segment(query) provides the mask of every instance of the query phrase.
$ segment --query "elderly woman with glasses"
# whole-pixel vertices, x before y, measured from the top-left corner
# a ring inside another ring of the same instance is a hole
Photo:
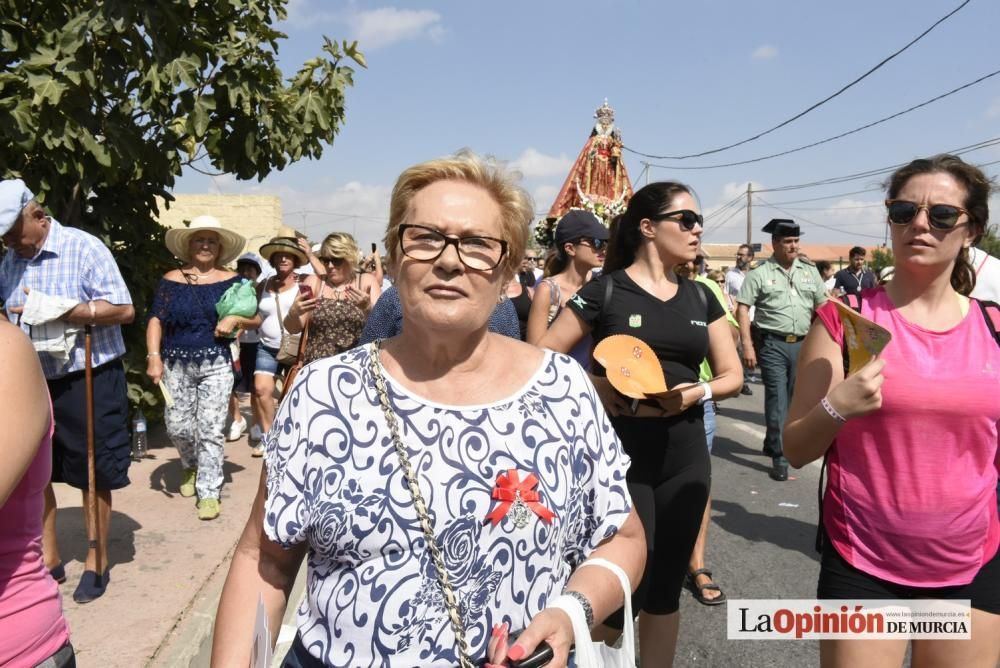
[[[994,321],[998,306],[968,298],[977,280],[968,252],[987,230],[991,183],[981,170],[949,154],[914,161],[895,171],[888,181],[887,219],[895,262],[892,282],[844,298],[850,306],[891,333],[891,340],[877,357],[848,375],[843,352],[845,327],[835,302],[820,307],[800,352],[795,390],[784,433],[785,455],[796,468],[823,457],[830,475],[821,507],[822,556],[818,585],[819,599],[946,599],[971,601],[970,640],[915,639],[912,648],[913,665],[996,666],[1000,660],[1000,527],[997,512],[998,421],[1000,417],[1000,354]],[[884,640],[820,640],[821,662],[831,666],[902,666],[907,649],[907,638]]]
[[[250,519],[237,548],[220,604],[214,636],[213,665],[247,665],[258,593],[262,592],[271,628],[278,628],[301,559],[308,553],[308,586],[298,614],[298,633],[285,666],[470,666],[523,659],[544,641],[553,651],[550,667],[566,666],[573,636],[569,615],[553,606],[571,606],[599,622],[623,602],[617,578],[602,568],[576,568],[594,556],[615,563],[633,580],[641,571],[645,551],[642,533],[624,482],[628,461],[585,373],[573,360],[488,331],[488,320],[523,255],[533,208],[529,198],[496,163],[465,153],[405,169],[393,191],[385,240],[406,322],[400,335],[306,365],[280,408],[276,426],[267,437],[266,469]]]
[[[554,248],[547,261],[545,269],[545,277],[536,287],[536,292],[528,322],[527,341],[536,345],[566,304],[591,277],[592,271],[603,265],[609,235],[608,230],[592,212],[581,210],[572,210],[557,221],[554,233]],[[592,342],[589,336],[582,338],[568,353],[586,369],[590,367]]]
[[[285,317],[285,328],[293,334],[309,329],[303,356],[305,363],[336,355],[357,345],[371,308],[380,295],[382,280],[381,260],[376,252],[365,263],[375,269],[370,273],[359,272],[360,251],[353,236],[347,233],[337,232],[327,236],[320,246],[319,255],[314,255],[305,240],[299,240],[315,271],[315,275],[304,279],[298,296]]]

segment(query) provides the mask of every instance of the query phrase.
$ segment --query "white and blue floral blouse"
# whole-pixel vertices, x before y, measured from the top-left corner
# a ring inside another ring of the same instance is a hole
[[[554,597],[560,594],[574,567],[624,523],[632,504],[624,480],[629,462],[584,370],[568,356],[547,352],[539,369],[517,393],[502,401],[480,406],[444,406],[414,395],[385,373],[390,399],[456,593],[474,660],[484,659],[492,626],[506,621],[517,632]],[[309,541],[307,593],[298,611],[298,630],[305,648],[329,666],[457,666],[455,637],[448,620],[440,587],[368,368],[368,345],[306,366],[290,395],[283,401],[266,443],[267,487],[264,527],[267,537],[285,547]],[[491,498],[498,476],[512,469],[537,477],[538,502],[556,514],[550,523],[529,512],[527,525],[518,526],[511,512],[495,525],[486,518],[501,502]]]

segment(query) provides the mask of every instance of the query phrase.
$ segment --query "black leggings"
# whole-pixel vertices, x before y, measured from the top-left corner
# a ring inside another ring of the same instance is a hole
[[[701,408],[697,407],[676,418],[614,418],[613,423],[631,463],[627,476],[628,486],[634,506],[644,527],[647,545],[647,561],[642,579],[632,599],[633,610],[658,615],[669,614],[678,611],[680,595],[709,494],[712,467],[706,444]],[[604,622],[612,628],[622,628],[623,612],[620,608]]]

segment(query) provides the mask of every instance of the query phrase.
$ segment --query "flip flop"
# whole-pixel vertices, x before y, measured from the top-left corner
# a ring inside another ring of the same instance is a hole
[[[707,606],[712,606],[719,605],[725,602],[727,598],[725,594],[718,585],[713,582],[698,586],[696,580],[699,575],[703,575],[712,580],[712,573],[709,569],[701,568],[689,573],[686,579],[686,584],[696,600],[700,603]],[[711,589],[719,592],[719,596],[713,599],[706,598],[704,595],[704,589]]]

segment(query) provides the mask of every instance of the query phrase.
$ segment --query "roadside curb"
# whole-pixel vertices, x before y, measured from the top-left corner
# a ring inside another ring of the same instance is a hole
[[[174,626],[161,642],[154,653],[149,665],[156,668],[206,668],[210,667],[211,651],[211,643],[217,608],[235,548],[238,542],[238,538],[227,551],[223,560],[219,562],[178,619]]]

